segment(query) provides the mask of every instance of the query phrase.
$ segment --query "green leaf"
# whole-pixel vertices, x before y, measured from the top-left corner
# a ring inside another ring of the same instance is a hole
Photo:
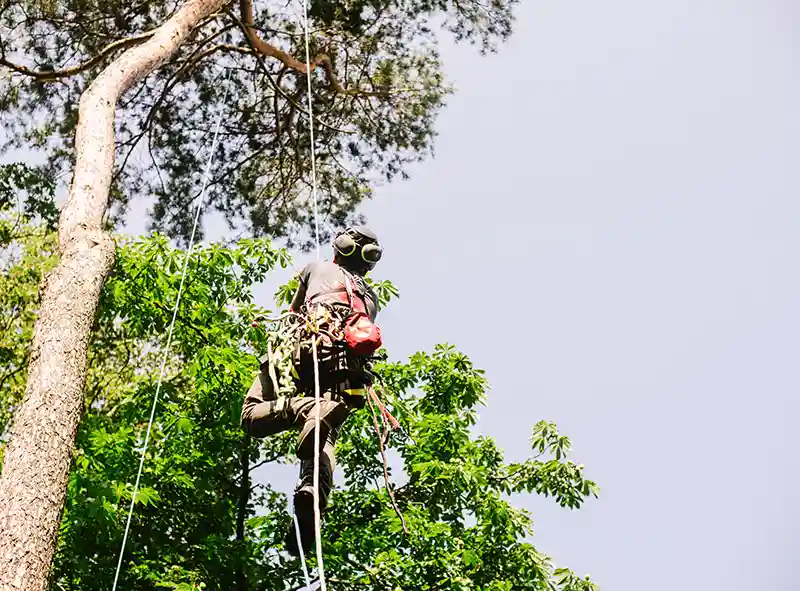
[[[155,489],[148,487],[141,487],[136,492],[134,503],[149,506],[154,505],[161,500]]]
[[[194,427],[192,420],[187,417],[182,417],[177,420],[176,425],[177,430],[184,433],[190,433]]]

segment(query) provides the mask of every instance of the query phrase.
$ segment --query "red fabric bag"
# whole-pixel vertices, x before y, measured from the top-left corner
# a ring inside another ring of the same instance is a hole
[[[345,282],[351,309],[350,314],[344,322],[344,335],[347,346],[354,353],[359,356],[370,356],[382,346],[382,340],[380,328],[374,323],[366,312],[365,303],[358,297],[354,297],[351,284],[351,279],[345,271]]]
[[[344,334],[347,345],[357,356],[370,356],[382,346],[382,340],[380,328],[372,322],[370,318],[362,312],[355,311],[345,320]]]

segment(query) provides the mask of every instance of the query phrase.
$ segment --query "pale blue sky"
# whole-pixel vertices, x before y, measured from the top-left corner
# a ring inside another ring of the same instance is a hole
[[[794,500],[800,480],[796,420],[800,379],[800,280],[796,261],[800,238],[800,4],[795,0],[592,0],[524,0],[514,37],[497,55],[481,59],[470,47],[444,47],[445,70],[458,88],[438,122],[437,157],[414,168],[412,180],[379,189],[373,202],[363,208],[386,248],[386,256],[374,275],[393,279],[402,297],[378,318],[394,358],[449,340],[486,370],[493,389],[477,429],[496,438],[513,461],[526,457],[531,426],[541,418],[555,421],[574,442],[575,458],[602,487],[602,495],[577,513],[560,509],[550,500],[524,496],[517,501],[534,512],[537,545],[559,564],[592,574],[604,591],[744,590],[793,591],[800,589],[800,510]],[[269,466],[261,475],[291,487],[294,468]],[[266,303],[275,283],[260,292]]]
[[[379,318],[394,357],[446,340],[454,343],[486,370],[494,388],[477,427],[498,440],[512,460],[525,457],[530,428],[540,418],[554,420],[574,441],[575,457],[602,486],[602,496],[577,513],[560,509],[550,500],[527,497],[518,502],[534,511],[537,544],[560,564],[591,573],[605,591],[800,590],[800,529],[797,414],[800,379],[800,279],[796,260],[800,239],[800,3],[788,0],[673,0],[665,3],[636,0],[528,0],[521,5],[515,38],[497,55],[480,60],[470,48],[445,49],[446,70],[459,89],[440,118],[436,158],[416,167],[412,180],[383,188],[364,210],[387,249],[377,275],[397,282],[402,297]]]

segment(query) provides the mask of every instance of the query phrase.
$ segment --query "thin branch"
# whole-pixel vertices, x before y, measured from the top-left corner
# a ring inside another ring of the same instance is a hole
[[[269,70],[263,61],[262,56],[251,38],[247,33],[248,29],[244,22],[233,13],[227,13],[231,18],[244,33],[252,51],[246,53],[255,56],[265,76],[276,91],[296,109],[303,113],[306,117],[310,119],[310,115],[308,111],[298,104],[297,101],[287,94],[285,90],[280,86],[279,82],[286,70],[292,67],[284,62],[284,67],[279,74],[277,82],[273,79]],[[352,134],[356,132],[335,127],[327,123],[316,115],[315,122],[336,132],[346,134]]]
[[[150,31],[131,37],[115,41],[103,48],[99,53],[82,64],[62,70],[56,71],[35,71],[21,65],[15,64],[7,60],[5,56],[5,49],[0,46],[0,65],[5,66],[18,73],[35,78],[42,81],[52,81],[62,78],[69,77],[84,71],[96,65],[111,53],[120,49],[125,49],[138,44],[152,37],[155,31]]]
[[[228,26],[199,41],[197,46],[191,54],[187,57],[185,62],[165,83],[162,92],[158,98],[151,106],[142,126],[142,130],[125,143],[131,144],[121,164],[114,175],[113,180],[116,181],[119,176],[123,174],[129,159],[139,142],[146,134],[149,142],[152,135],[152,125],[155,114],[169,93],[180,81],[183,74],[191,67],[195,65],[203,58],[225,48],[223,45],[217,45],[204,52],[199,51],[207,44],[230,29],[232,27]],[[214,19],[205,20],[200,26],[201,27]],[[157,172],[161,175],[156,164]],[[236,46],[229,46],[235,49]]]
[[[253,5],[252,0],[240,0],[240,13],[241,17],[240,24],[245,35],[255,50],[262,54],[279,60],[286,66],[302,74],[307,74],[309,69],[306,64],[275,46],[267,42],[260,37],[254,23]],[[342,86],[334,72],[331,58],[327,54],[319,53],[310,62],[310,70],[313,71],[322,66],[326,73],[329,84],[336,93],[354,96],[369,96],[386,97],[408,91],[404,90],[388,91],[390,90],[370,91],[358,88],[347,89]]]
[[[14,376],[27,368],[27,362],[29,358],[29,354],[27,352],[21,362],[17,368],[8,372],[4,374],[0,380],[0,390],[2,389],[6,382],[8,380]]]
[[[251,470],[254,470],[268,463],[271,463],[281,458],[283,454],[273,454],[265,459],[251,466]]]

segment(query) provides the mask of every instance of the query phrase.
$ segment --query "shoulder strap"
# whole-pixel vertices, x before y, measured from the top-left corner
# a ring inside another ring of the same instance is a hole
[[[350,309],[352,313],[353,307],[353,291],[351,283],[351,278],[349,273],[342,267],[341,267],[345,280],[344,282],[348,297],[348,304]]]

